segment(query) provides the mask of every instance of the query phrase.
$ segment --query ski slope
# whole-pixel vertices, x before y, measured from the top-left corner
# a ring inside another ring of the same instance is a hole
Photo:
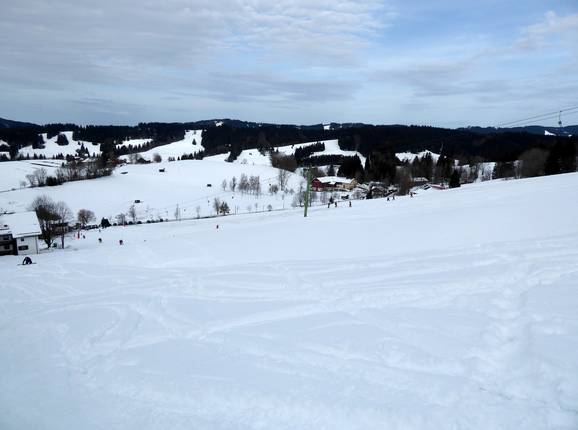
[[[18,257],[0,257],[0,428],[15,429],[410,429],[573,429],[578,428],[578,246],[577,200],[578,173],[514,181],[490,181],[388,202],[384,200],[354,201],[352,206],[314,208],[306,219],[296,210],[90,231],[85,239],[69,240],[70,248],[34,256],[36,266],[17,266]]]

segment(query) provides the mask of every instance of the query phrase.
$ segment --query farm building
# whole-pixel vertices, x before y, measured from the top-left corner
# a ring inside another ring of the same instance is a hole
[[[357,181],[354,179],[350,179],[341,177],[333,176],[322,177],[314,178],[311,183],[311,186],[314,191],[330,191],[339,190],[350,191],[357,185]]]
[[[19,255],[34,254],[38,253],[38,238],[41,234],[40,226],[35,211],[24,212],[11,214],[5,214],[0,217],[0,255]]]

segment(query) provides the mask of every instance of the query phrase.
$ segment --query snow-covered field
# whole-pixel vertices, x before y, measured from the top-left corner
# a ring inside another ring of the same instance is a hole
[[[290,208],[294,195],[279,193],[272,195],[268,193],[269,185],[277,183],[278,169],[265,166],[256,166],[205,160],[185,160],[187,161],[167,162],[142,165],[128,165],[114,169],[113,176],[68,183],[55,187],[28,188],[0,193],[0,208],[17,212],[25,210],[36,196],[45,194],[57,201],[65,201],[75,215],[82,208],[94,211],[98,219],[107,217],[113,220],[116,215],[127,212],[130,206],[135,204],[138,215],[142,221],[155,218],[174,218],[175,208],[179,205],[181,217],[190,218],[197,216],[197,207],[200,207],[200,216],[214,215],[213,206],[214,197],[227,202],[233,214],[266,210],[269,205],[274,209]],[[221,182],[225,179],[229,182],[235,176],[238,182],[242,174],[259,176],[262,189],[262,196],[231,192],[229,186],[223,191]],[[24,170],[30,166],[26,161],[0,163],[0,168],[7,166],[5,177],[15,176],[11,179],[4,179],[8,183],[19,183],[17,178],[24,179]],[[296,191],[304,179],[296,174],[290,174],[288,186]],[[158,171],[165,168],[165,172]],[[4,178],[4,169],[1,174]],[[140,203],[134,204],[137,199]]]
[[[70,249],[35,255],[36,266],[17,266],[18,257],[0,257],[0,428],[7,429],[574,429],[578,428],[578,205],[578,173],[516,181],[493,181],[393,200],[353,201],[353,207],[314,208],[306,219],[299,210],[116,228],[87,232],[86,239],[70,240]]]
[[[397,158],[401,161],[413,162],[416,158],[420,159],[424,157],[429,154],[432,158],[433,162],[436,163],[439,158],[440,155],[432,152],[428,150],[425,150],[418,153],[408,152],[403,152],[397,153],[395,154]]]
[[[61,166],[63,160],[49,160],[34,160],[18,161],[4,162],[0,163],[0,192],[8,191],[14,189],[21,188],[22,182],[26,182],[26,186],[30,185],[26,179],[26,175],[33,173],[37,169],[44,168],[49,175],[54,173],[57,168]]]
[[[323,143],[325,146],[325,150],[316,152],[310,156],[331,155],[340,155],[352,157],[353,156],[357,156],[360,158],[362,165],[365,165],[365,158],[360,152],[354,151],[342,150],[339,146],[337,138],[332,140],[326,140],[316,141],[286,146],[276,147],[277,150],[282,153],[288,155],[292,155],[297,148],[302,148],[318,143]]]
[[[61,154],[65,156],[68,155],[76,156],[78,151],[84,146],[89,152],[90,156],[98,156],[100,153],[100,144],[95,145],[90,142],[77,140],[73,140],[73,131],[66,131],[59,134],[65,135],[69,143],[66,145],[57,145],[58,134],[49,139],[48,139],[47,134],[43,132],[42,136],[44,141],[44,148],[34,149],[30,146],[19,149],[19,154],[24,157],[28,156],[32,157],[35,155],[42,155],[48,158]]]
[[[191,130],[185,132],[185,137],[181,140],[157,147],[151,149],[140,153],[141,157],[151,162],[155,154],[159,154],[163,160],[167,160],[170,157],[176,158],[186,154],[187,155],[197,153],[204,149],[201,143],[202,141],[202,130]],[[120,158],[128,159],[130,157],[125,155]],[[126,145],[131,142],[125,142]],[[142,141],[145,139],[141,139],[138,141]],[[142,144],[146,142],[138,142]]]

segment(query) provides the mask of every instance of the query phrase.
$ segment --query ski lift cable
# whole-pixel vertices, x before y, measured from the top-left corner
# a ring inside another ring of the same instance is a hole
[[[570,112],[578,110],[578,106],[574,106],[572,107],[566,108],[537,115],[529,117],[514,121],[505,122],[497,125],[496,127],[502,127],[511,126],[520,123],[524,123],[530,121],[542,120],[547,119],[551,119],[552,116],[556,117],[557,116],[561,116],[565,111],[567,115]]]
[[[557,123],[557,127],[561,126],[560,121],[561,123],[562,114],[558,113],[554,114],[551,114],[551,115],[540,118],[540,121],[553,120],[558,120]],[[515,126],[517,127],[521,127],[534,124],[535,120],[525,120],[527,121],[517,123]],[[563,115],[567,117],[578,114],[578,110],[573,110],[575,111],[568,111]]]

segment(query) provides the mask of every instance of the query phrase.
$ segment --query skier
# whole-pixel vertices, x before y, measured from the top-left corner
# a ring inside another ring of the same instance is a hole
[[[123,245],[123,240],[121,240],[123,239],[119,240],[119,245]]]
[[[33,263],[30,257],[28,256],[23,259],[22,265],[26,265],[33,264]]]
[[[349,207],[352,207],[352,204],[350,200],[349,203]]]
[[[102,238],[98,238],[99,243],[102,243]]]

